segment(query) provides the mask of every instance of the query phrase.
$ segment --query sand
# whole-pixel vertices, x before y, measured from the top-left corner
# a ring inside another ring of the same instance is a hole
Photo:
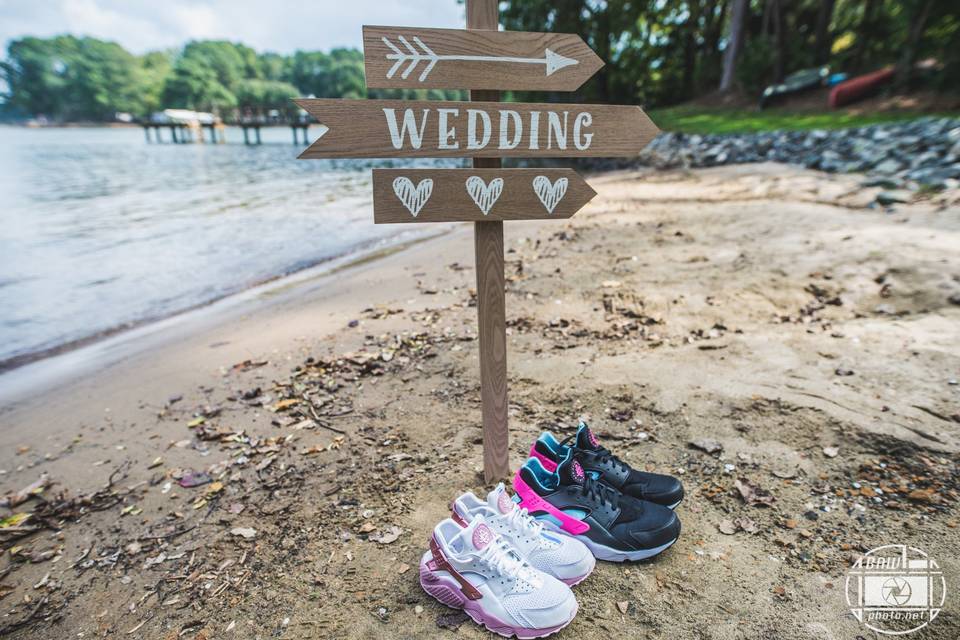
[[[683,172],[603,174],[590,179],[599,196],[572,221],[512,223],[506,233],[511,468],[515,470],[541,429],[569,435],[580,417],[588,420],[608,446],[635,467],[681,475],[688,496],[678,509],[684,534],[674,547],[648,563],[603,564],[576,589],[581,613],[559,637],[736,638],[873,638],[850,613],[844,594],[847,569],[860,554],[879,545],[904,542],[938,560],[954,592],[959,576],[957,512],[960,430],[960,206],[956,194],[933,195],[886,210],[868,207],[879,190],[861,188],[862,176],[831,176],[772,164]],[[459,491],[488,491],[483,483],[471,228],[454,224],[400,251],[266,285],[247,294],[0,377],[0,494],[14,494],[40,480],[46,490],[1,514],[30,513],[20,532],[0,534],[0,634],[18,638],[116,637],[185,638],[452,637],[444,622],[468,639],[488,635],[421,592],[416,569],[430,531]],[[956,594],[951,592],[939,617],[913,638],[956,638],[960,633]],[[771,504],[748,503],[737,484],[769,492]],[[190,472],[208,472],[210,481],[188,489]]]

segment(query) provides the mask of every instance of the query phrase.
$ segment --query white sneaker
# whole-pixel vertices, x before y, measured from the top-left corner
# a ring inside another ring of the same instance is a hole
[[[595,567],[596,559],[587,546],[577,539],[559,534],[543,531],[543,524],[528,514],[527,509],[521,508],[511,499],[501,482],[487,497],[485,502],[468,491],[452,503],[452,519],[464,527],[477,515],[481,515],[494,532],[506,538],[524,560],[537,569],[555,577],[570,586],[574,586],[586,578]]]
[[[574,619],[578,606],[571,589],[559,580],[532,567],[515,552],[505,538],[494,533],[481,516],[476,516],[465,529],[451,519],[446,519],[437,525],[430,541],[430,550],[423,555],[420,565],[420,584],[426,592],[447,606],[463,609],[474,621],[503,636],[529,639],[547,636],[567,626]]]

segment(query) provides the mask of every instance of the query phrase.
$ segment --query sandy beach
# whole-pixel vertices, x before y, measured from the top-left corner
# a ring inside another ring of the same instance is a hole
[[[681,475],[688,495],[678,510],[684,532],[677,545],[648,563],[603,564],[576,590],[581,613],[560,638],[854,638],[870,636],[846,606],[844,582],[852,560],[875,546],[899,543],[921,548],[942,565],[948,585],[947,606],[916,638],[960,638],[958,501],[960,482],[960,194],[922,194],[913,203],[871,208],[880,188],[863,188],[861,175],[829,175],[771,163],[689,171],[608,173],[590,177],[598,196],[573,220],[506,224],[508,354],[511,469],[515,470],[541,429],[567,436],[584,417],[606,445],[635,467]],[[471,227],[457,224],[399,249],[281,280],[211,306],[0,376],[0,518],[30,514],[0,533],[0,636],[22,639],[102,638],[434,638],[490,635],[421,592],[416,569],[431,529],[464,489],[484,494]]]

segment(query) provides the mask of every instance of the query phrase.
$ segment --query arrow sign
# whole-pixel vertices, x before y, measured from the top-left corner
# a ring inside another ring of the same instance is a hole
[[[472,89],[515,89],[557,91],[574,91],[599,70],[604,64],[578,35],[523,32],[477,31],[369,26],[363,26],[366,83],[369,88],[449,88]]]
[[[477,102],[309,99],[296,99],[296,103],[307,111],[326,127],[317,140],[301,154],[299,158],[392,157],[561,157],[631,156],[640,152],[659,131],[642,110],[635,106]]]
[[[570,169],[373,169],[374,217],[377,224],[392,223],[547,219],[565,219],[571,217],[597,194],[576,172]]]

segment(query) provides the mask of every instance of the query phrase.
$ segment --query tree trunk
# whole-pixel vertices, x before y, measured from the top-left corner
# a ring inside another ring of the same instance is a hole
[[[933,5],[933,0],[925,0],[916,9],[911,17],[907,40],[903,49],[897,72],[896,87],[905,87],[911,79],[919,42],[926,28],[926,23]]]
[[[700,74],[700,82],[696,88],[698,93],[702,91],[703,87],[702,82],[708,78],[711,83],[716,81],[717,76],[721,70],[719,62],[719,45],[726,16],[728,1],[724,0],[719,0],[719,8],[716,1],[711,0],[705,12],[704,39],[704,48],[702,58],[702,68],[707,69]]]
[[[695,81],[697,62],[697,35],[700,19],[700,2],[690,2],[688,5],[690,13],[687,23],[684,36],[684,58],[683,83],[684,99],[692,98],[695,90]]]
[[[862,71],[864,62],[867,52],[867,47],[866,34],[873,32],[872,28],[875,23],[876,14],[879,7],[878,0],[865,0],[863,16],[857,30],[857,34],[856,49],[852,59],[852,66],[855,71]]]
[[[774,78],[775,82],[781,82],[785,76],[786,60],[786,43],[784,35],[784,16],[780,0],[770,0],[774,35],[774,47],[775,51],[774,60]]]
[[[818,11],[815,33],[815,60],[818,65],[824,65],[829,59],[832,46],[832,35],[830,28],[836,0],[821,0]]]
[[[724,54],[723,72],[720,85],[720,92],[727,92],[731,90],[734,84],[737,58],[743,41],[748,7],[748,0],[733,0],[733,8],[731,16],[729,38]]]

